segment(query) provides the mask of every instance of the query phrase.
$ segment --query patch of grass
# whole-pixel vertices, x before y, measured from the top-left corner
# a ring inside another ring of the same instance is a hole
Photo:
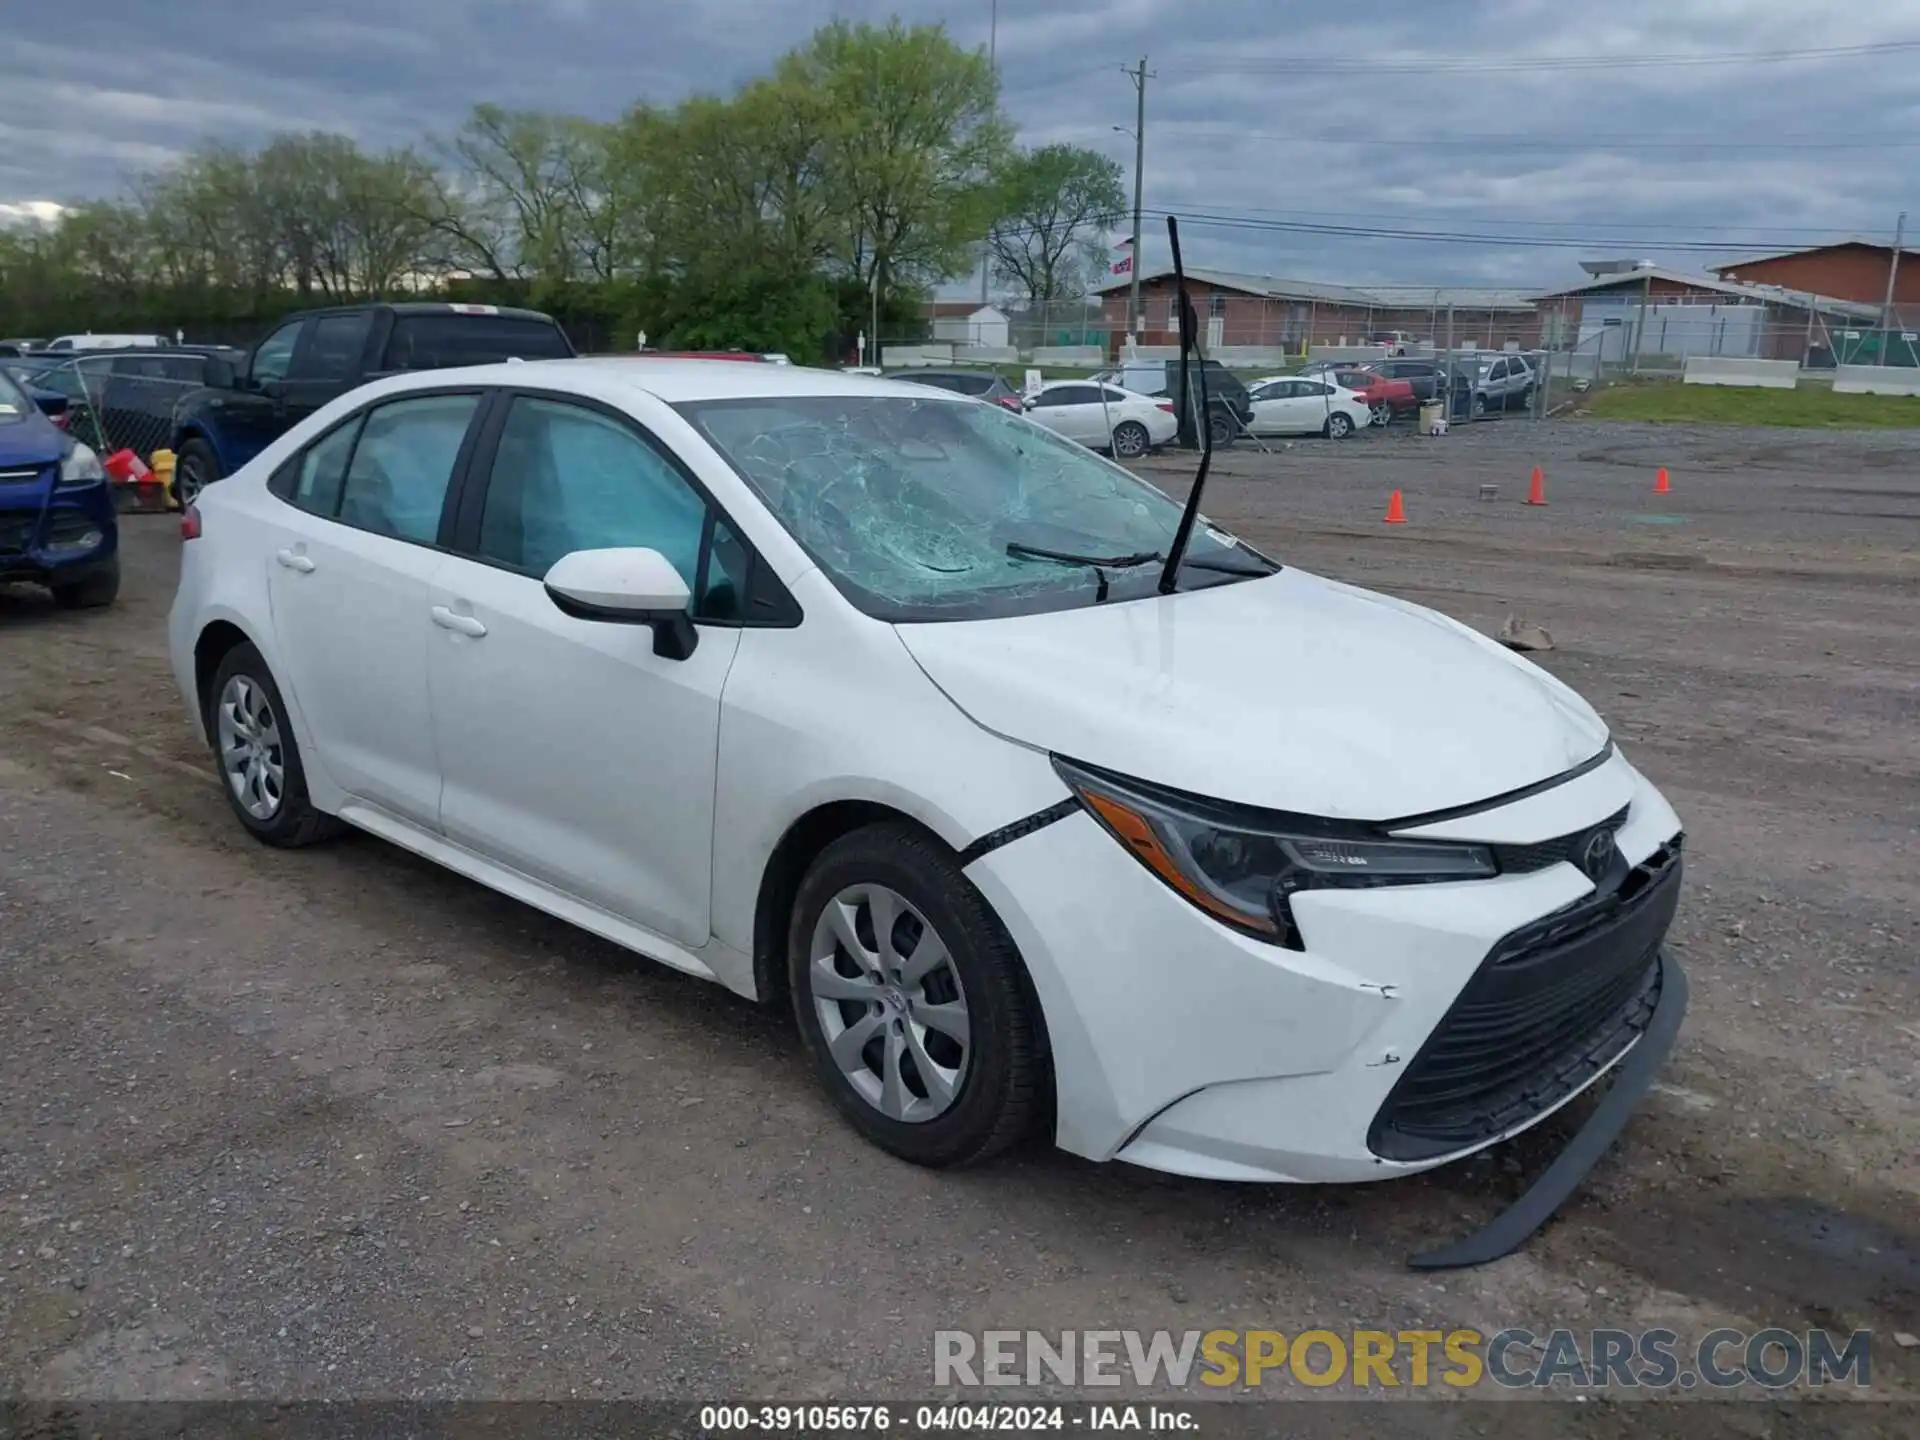
[[[1692,385],[1669,381],[1612,385],[1594,395],[1587,412],[1594,418],[1679,423],[1702,423],[1794,428],[1845,429],[1920,428],[1920,397],[1836,394],[1828,386],[1803,384],[1794,390]]]

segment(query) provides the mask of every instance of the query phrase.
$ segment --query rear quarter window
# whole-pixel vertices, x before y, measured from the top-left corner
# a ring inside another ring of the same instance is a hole
[[[570,357],[574,353],[561,330],[550,322],[514,317],[450,313],[399,315],[387,349],[386,370],[421,370],[494,363],[510,359],[534,360]]]

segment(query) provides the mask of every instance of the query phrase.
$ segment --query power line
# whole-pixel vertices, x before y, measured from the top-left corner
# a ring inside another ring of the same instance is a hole
[[[1772,141],[1661,138],[1646,136],[1613,136],[1590,134],[1561,137],[1517,137],[1509,133],[1388,136],[1259,132],[1254,131],[1192,129],[1170,122],[1180,137],[1189,139],[1284,141],[1301,144],[1397,149],[1413,152],[1430,149],[1458,149],[1565,152],[1570,151],[1748,151],[1757,152],[1842,150],[1859,153],[1896,149],[1920,148],[1920,138],[1846,137],[1792,139],[1787,137]]]
[[[1600,221],[1593,217],[1568,220],[1545,219],[1475,212],[1471,218],[1479,224],[1498,226],[1539,227],[1592,227],[1601,223],[1623,230],[1681,231],[1693,236],[1711,239],[1715,231],[1727,231],[1732,226],[1673,221]],[[1434,213],[1359,211],[1304,211],[1294,207],[1268,207],[1241,205],[1230,207],[1214,207],[1217,213],[1255,216],[1273,216],[1293,221],[1342,222],[1357,220],[1385,220],[1420,223],[1434,220]],[[1873,229],[1865,222],[1852,228],[1830,224],[1799,227],[1783,226],[1771,227],[1769,234],[1777,237],[1794,236],[1792,241],[1782,241],[1778,247],[1800,243],[1800,237],[1832,237],[1839,233],[1858,234]],[[1715,240],[1735,248],[1751,248],[1755,242],[1740,238]],[[1772,239],[1757,243],[1773,245]]]
[[[1631,70],[1836,60],[1905,53],[1920,50],[1920,39],[1855,45],[1738,52],[1687,52],[1635,55],[1513,55],[1494,57],[1453,54],[1434,55],[1421,58],[1371,60],[1349,55],[1302,56],[1219,60],[1203,65],[1168,66],[1168,74],[1207,75],[1234,73],[1376,75],[1494,73]]]

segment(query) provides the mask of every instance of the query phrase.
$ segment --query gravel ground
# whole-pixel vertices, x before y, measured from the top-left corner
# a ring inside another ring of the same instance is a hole
[[[935,1328],[1477,1327],[1874,1328],[1877,1395],[1920,1389],[1920,1352],[1891,1341],[1920,1327],[1920,832],[1920,438],[1510,420],[1430,439],[1404,431],[1222,454],[1206,509],[1291,564],[1402,594],[1491,631],[1510,614],[1548,627],[1557,647],[1542,660],[1593,700],[1688,824],[1690,878],[1673,939],[1693,978],[1694,1004],[1670,1073],[1574,1203],[1522,1253],[1485,1270],[1416,1277],[1401,1258],[1494,1212],[1551,1149],[1547,1134],[1431,1176],[1379,1187],[1257,1188],[1198,1183],[1031,1150],[977,1173],[930,1175],[882,1157],[835,1120],[782,1019],[622,952],[366,837],[292,855],[253,846],[230,818],[167,678],[163,634],[178,545],[172,520],[128,517],[126,589],[110,612],[65,615],[25,588],[0,593],[0,1395],[88,1397],[895,1397],[927,1394]],[[1898,1405],[1675,1406],[1690,1434],[1912,1433],[1913,1410]],[[1527,1434],[1645,1434],[1648,1407],[1601,1402],[1529,1409]],[[1369,1412],[1372,1434],[1473,1431],[1493,1410],[1478,1406]],[[1178,494],[1187,462],[1160,456],[1145,467]],[[1522,506],[1531,465],[1544,467],[1548,506]],[[1379,521],[1398,488],[1411,523]]]

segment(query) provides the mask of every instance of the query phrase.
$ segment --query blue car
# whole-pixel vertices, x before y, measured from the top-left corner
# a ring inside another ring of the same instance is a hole
[[[64,396],[31,396],[12,376],[0,370],[0,582],[24,581],[48,586],[58,604],[70,608],[105,606],[116,598],[120,578],[116,500],[98,455],[55,424],[45,410],[65,407]]]

